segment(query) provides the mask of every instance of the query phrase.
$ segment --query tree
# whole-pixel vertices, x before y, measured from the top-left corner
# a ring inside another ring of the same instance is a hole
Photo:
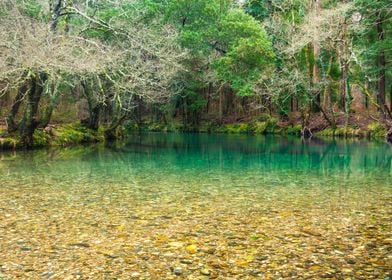
[[[120,5],[113,7],[103,0],[97,17],[89,14],[91,8],[87,6],[78,6],[76,2],[65,7],[61,1],[54,6],[49,24],[47,19],[28,15],[16,5],[4,4],[0,37],[3,42],[0,65],[1,79],[8,84],[7,88],[16,88],[18,92],[8,118],[10,134],[18,129],[23,145],[32,146],[33,135],[36,128],[45,126],[49,123],[51,114],[56,105],[56,101],[61,93],[71,92],[72,87],[81,88],[88,104],[89,118],[83,122],[88,128],[97,129],[103,108],[111,106],[110,110],[117,113],[110,122],[107,135],[119,126],[131,109],[136,95],[148,102],[157,102],[170,94],[168,90],[172,75],[178,70],[177,61],[185,54],[172,43],[176,35],[171,27],[158,25],[147,27],[142,23],[131,22],[129,17],[134,12],[127,6]],[[63,16],[72,16],[67,19],[70,29],[64,30],[57,29]],[[39,110],[42,96],[49,97],[47,110]],[[103,19],[109,12],[114,16],[110,24]],[[17,122],[16,118],[21,107],[24,109],[23,117]],[[8,32],[15,29],[15,34]],[[58,91],[61,86],[63,91]]]
[[[223,113],[223,96],[225,92],[232,91],[238,96],[249,96],[254,94],[254,84],[270,64],[274,56],[270,40],[260,24],[250,16],[246,14],[231,1],[217,0],[212,1],[200,0],[190,1],[169,1],[165,11],[168,21],[176,26],[179,32],[178,39],[182,47],[189,50],[191,57],[184,60],[184,66],[194,74],[190,75],[198,79],[189,82],[186,80],[180,83],[185,84],[191,84],[192,88],[184,86],[184,99],[192,96],[192,100],[199,100],[197,104],[204,104],[195,96],[195,92],[202,92],[204,87],[210,90],[212,83],[219,93],[219,115],[221,120]],[[190,76],[188,75],[181,75],[182,79]],[[209,98],[206,99],[205,104],[209,104]],[[193,87],[199,85],[199,89]]]
[[[388,108],[386,101],[386,95],[387,87],[392,85],[390,81],[392,73],[391,62],[391,57],[392,53],[390,47],[392,44],[392,38],[391,34],[392,26],[392,7],[390,2],[386,0],[377,0],[373,1],[355,0],[354,3],[355,5],[354,10],[357,14],[359,25],[357,29],[356,45],[359,47],[359,56],[361,60],[361,64],[362,68],[371,81],[376,81],[375,86],[377,90],[377,100],[379,107],[384,119],[388,117],[392,119],[391,108]]]

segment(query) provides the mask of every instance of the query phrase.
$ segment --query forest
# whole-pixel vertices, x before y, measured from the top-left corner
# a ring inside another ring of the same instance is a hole
[[[314,134],[330,136],[392,139],[392,4],[387,0],[241,0],[48,0],[2,0],[0,6],[0,139],[2,148],[42,146],[49,143],[63,145],[120,138],[125,130],[178,131],[265,134],[292,134],[310,137]]]
[[[26,279],[69,280],[85,279],[294,280],[324,279],[345,280],[392,280],[392,0],[0,0],[0,280]]]

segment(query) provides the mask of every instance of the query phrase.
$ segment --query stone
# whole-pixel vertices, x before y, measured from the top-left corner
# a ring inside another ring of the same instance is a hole
[[[27,247],[21,247],[21,251],[31,251],[32,249],[33,248]]]
[[[182,275],[183,271],[184,270],[180,267],[176,267],[173,269],[173,273],[178,276],[178,275]]]

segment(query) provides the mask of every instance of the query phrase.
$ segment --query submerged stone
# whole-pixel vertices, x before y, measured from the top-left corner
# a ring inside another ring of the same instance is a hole
[[[176,275],[181,275],[183,273],[183,269],[180,267],[176,267],[173,269],[173,273]]]

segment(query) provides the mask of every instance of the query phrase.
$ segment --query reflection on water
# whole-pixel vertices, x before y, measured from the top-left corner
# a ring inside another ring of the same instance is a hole
[[[324,185],[323,181],[340,186],[369,187],[373,184],[383,183],[386,187],[392,185],[392,149],[389,144],[356,140],[351,141],[325,140],[317,140],[303,141],[297,138],[292,138],[236,135],[172,134],[150,133],[152,134],[131,135],[126,142],[100,145],[10,153],[2,153],[0,163],[2,180],[38,180],[48,179],[53,183],[71,182],[87,177],[102,183],[114,181],[128,183],[133,180],[150,181],[170,180],[179,184],[179,190],[183,187],[182,180],[193,180],[207,182],[223,181],[227,188],[235,187],[233,180],[239,185],[256,187],[271,186],[282,186],[286,184],[295,184],[299,187],[309,184]]]
[[[17,277],[39,279],[48,274],[55,279],[102,278],[103,273],[109,278],[164,279],[174,277],[172,267],[181,267],[184,278],[213,277],[223,279],[319,279],[324,278],[381,279],[386,276],[391,266],[390,251],[391,246],[392,150],[389,144],[356,140],[346,141],[313,139],[306,141],[296,138],[264,136],[150,133],[130,135],[126,141],[108,144],[0,153],[0,261],[0,277]],[[197,246],[195,252],[188,252],[189,244]]]

